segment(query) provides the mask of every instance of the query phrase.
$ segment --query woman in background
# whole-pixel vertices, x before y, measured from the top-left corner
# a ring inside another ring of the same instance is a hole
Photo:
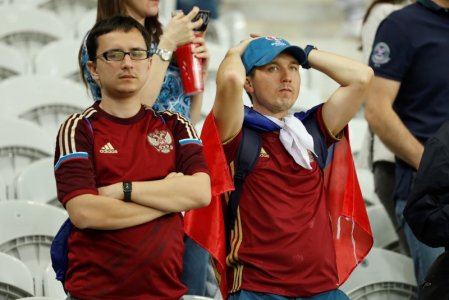
[[[149,80],[141,95],[141,102],[158,110],[172,110],[180,113],[194,123],[199,120],[203,94],[199,93],[191,97],[185,95],[178,68],[171,57],[178,46],[191,42],[199,45],[193,50],[196,56],[203,59],[203,76],[205,81],[207,73],[209,54],[205,46],[204,37],[195,37],[193,30],[202,24],[202,20],[191,22],[199,10],[196,6],[186,15],[180,12],[175,15],[164,29],[158,19],[159,1],[149,0],[98,0],[97,13],[97,21],[116,15],[127,15],[132,17],[143,24],[152,37],[152,43],[150,51],[152,58]],[[83,75],[83,81],[88,85],[94,99],[99,99],[100,91],[98,84],[91,77],[86,65],[88,59],[84,44],[80,49],[79,58],[80,67]]]

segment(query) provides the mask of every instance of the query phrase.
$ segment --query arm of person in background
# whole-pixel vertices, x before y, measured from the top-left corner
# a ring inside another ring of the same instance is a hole
[[[313,50],[309,53],[308,60],[311,67],[325,74],[341,85],[323,105],[322,114],[324,122],[326,126],[335,137],[342,129],[346,126],[353,116],[357,113],[364,98],[373,76],[373,72],[371,68],[359,62],[328,52],[317,50]]]
[[[233,48],[229,49],[219,67],[216,80],[217,88],[213,109],[212,108],[221,141],[225,142],[231,139],[241,130],[244,116],[243,95],[244,86],[246,79],[245,69],[241,57],[243,53],[252,39],[246,39]]]
[[[424,149],[423,145],[416,139],[406,127],[392,107],[398,93],[401,83],[397,81],[375,76],[367,95],[365,111],[365,117],[368,122],[370,127],[373,131],[390,150],[398,157],[417,169],[419,165]]]
[[[209,61],[210,55],[206,46],[204,37],[196,37],[192,42],[199,45],[192,50],[195,56],[202,59],[202,64],[203,80],[204,84],[206,83],[208,71]],[[204,93],[199,93],[190,97],[191,99],[190,116],[193,124],[196,124],[200,119],[201,110],[203,99]]]
[[[193,18],[198,14],[199,8],[195,6],[186,16],[181,12],[177,13],[171,20],[164,30],[164,32],[160,38],[158,48],[168,50],[174,52],[177,48],[179,46],[193,41],[195,37],[193,29],[201,26],[203,21],[201,18],[195,22],[192,22]],[[164,61],[157,55],[153,55],[148,79],[140,95],[141,103],[151,106],[153,105],[159,95],[167,69],[171,61]]]

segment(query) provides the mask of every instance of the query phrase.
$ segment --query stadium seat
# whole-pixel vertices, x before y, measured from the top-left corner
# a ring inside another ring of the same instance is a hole
[[[36,9],[11,6],[0,6],[0,16],[2,16],[2,26],[0,26],[0,41],[14,47],[20,54],[23,60],[27,62],[27,66],[28,73],[32,73],[32,60],[37,50],[42,46],[55,40],[62,39],[67,35],[67,30],[65,25],[60,18],[53,13],[46,11]]]
[[[215,81],[216,75],[218,68],[226,54],[227,50],[228,49],[219,44],[215,43],[208,43],[207,46],[210,56],[210,58],[208,68],[208,78],[211,79]]]
[[[5,2],[8,2],[8,5],[16,6],[18,7],[31,8],[35,9],[39,5],[49,0],[5,0]]]
[[[16,76],[0,82],[0,93],[4,107],[0,112],[0,116],[11,116],[31,121],[46,129],[49,135],[55,138],[60,125],[70,114],[82,111],[93,103],[89,96],[85,87],[68,79],[59,78],[50,76],[38,75],[29,75],[25,76]]]
[[[66,295],[61,283],[61,282],[56,279],[56,275],[52,267],[51,262],[46,268],[44,272],[44,279],[43,277],[44,285],[44,295],[48,297],[53,297],[57,299],[65,299]]]
[[[218,20],[222,22],[226,28],[228,32],[228,43],[229,47],[236,45],[241,41],[245,39],[249,36],[246,19],[243,13],[239,11],[235,10],[230,10],[222,13]]]
[[[406,256],[389,250],[377,248],[373,248],[365,259],[354,271],[347,280],[340,288],[348,295],[350,299],[377,300],[409,300],[416,299],[417,289],[413,268],[413,262],[411,258]]]
[[[28,266],[34,279],[35,285],[35,291],[34,296],[43,296],[43,279],[45,270],[51,261],[50,256],[50,245],[57,231],[68,216],[65,210],[50,205],[28,201],[15,200],[17,201],[0,201],[0,252],[8,254],[15,257]]]
[[[53,156],[54,152],[54,139],[50,138],[47,132],[35,124],[28,121],[7,117],[0,117],[0,175],[5,183],[6,187],[6,194],[8,199],[14,199],[14,178],[22,169],[33,161],[48,156]]]
[[[205,37],[207,45],[212,44],[216,44],[223,48],[225,50],[229,49],[229,48],[234,45],[229,44],[231,39],[229,30],[221,19],[217,19],[210,22],[207,29]]]
[[[34,58],[35,74],[40,75],[47,75],[57,77],[61,77],[70,79],[81,84],[81,77],[78,62],[78,52],[81,45],[81,41],[75,40],[61,40],[55,41],[46,45],[39,50]]]
[[[16,197],[18,199],[24,199],[31,200],[36,202],[45,203],[61,207],[60,203],[57,199],[57,194],[53,163],[53,157],[46,157],[33,162],[22,169],[15,179]]]
[[[372,171],[370,169],[362,168],[356,168],[356,171],[359,184],[361,189],[362,195],[366,205],[367,206],[375,205],[380,204],[380,200],[375,192],[374,185],[374,180]]]
[[[2,176],[0,176],[0,201],[2,200],[6,200],[7,198],[7,194],[6,190],[7,192],[6,184]]]
[[[348,125],[349,127],[349,137],[351,145],[352,152],[355,157],[357,157],[358,153],[361,151],[365,135],[368,131],[368,125],[367,121],[363,118],[358,118],[356,117],[351,120]]]
[[[371,227],[372,232],[374,237],[374,247],[397,251],[399,246],[399,239],[395,229],[383,205],[379,204],[367,207],[367,212]]]
[[[77,37],[77,25],[80,19],[89,11],[97,8],[97,0],[48,0],[41,3],[36,7],[43,10],[48,10],[58,15],[67,24],[67,28],[71,33],[68,37]]]
[[[26,297],[34,295],[34,287],[33,278],[31,272],[25,264],[16,258],[10,255],[0,252],[0,299],[17,299],[21,297]]]
[[[83,15],[78,21],[76,26],[77,36],[81,43],[88,31],[92,28],[96,21],[97,10],[96,8],[91,10],[90,10]]]
[[[24,64],[24,60],[16,50],[12,47],[6,45],[0,42],[0,81],[15,75],[24,74],[26,70],[26,66]]]

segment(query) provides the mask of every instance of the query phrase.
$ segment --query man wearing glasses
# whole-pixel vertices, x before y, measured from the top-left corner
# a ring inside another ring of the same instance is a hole
[[[179,114],[167,111],[158,113],[140,103],[139,94],[148,76],[150,64],[148,48],[150,41],[149,35],[141,25],[132,18],[119,16],[99,22],[92,29],[87,40],[87,48],[90,60],[88,64],[90,72],[101,88],[102,98],[82,113],[72,115],[61,125],[56,144],[55,159],[55,174],[58,192],[58,198],[67,210],[74,227],[69,239],[69,265],[66,275],[65,288],[69,293],[68,299],[180,299],[187,290],[180,280],[182,265],[184,233],[182,211],[207,205],[211,197],[209,173],[203,157],[202,145],[192,125]]]

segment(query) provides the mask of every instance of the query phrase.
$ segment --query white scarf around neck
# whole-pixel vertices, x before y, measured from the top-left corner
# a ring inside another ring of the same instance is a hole
[[[307,130],[301,121],[297,118],[292,115],[288,115],[281,120],[270,116],[265,116],[269,119],[281,127],[280,134],[280,140],[286,150],[293,158],[297,164],[307,169],[312,169],[311,164],[311,160],[308,151],[312,152],[316,156],[314,152],[314,144],[313,137],[309,134]]]

